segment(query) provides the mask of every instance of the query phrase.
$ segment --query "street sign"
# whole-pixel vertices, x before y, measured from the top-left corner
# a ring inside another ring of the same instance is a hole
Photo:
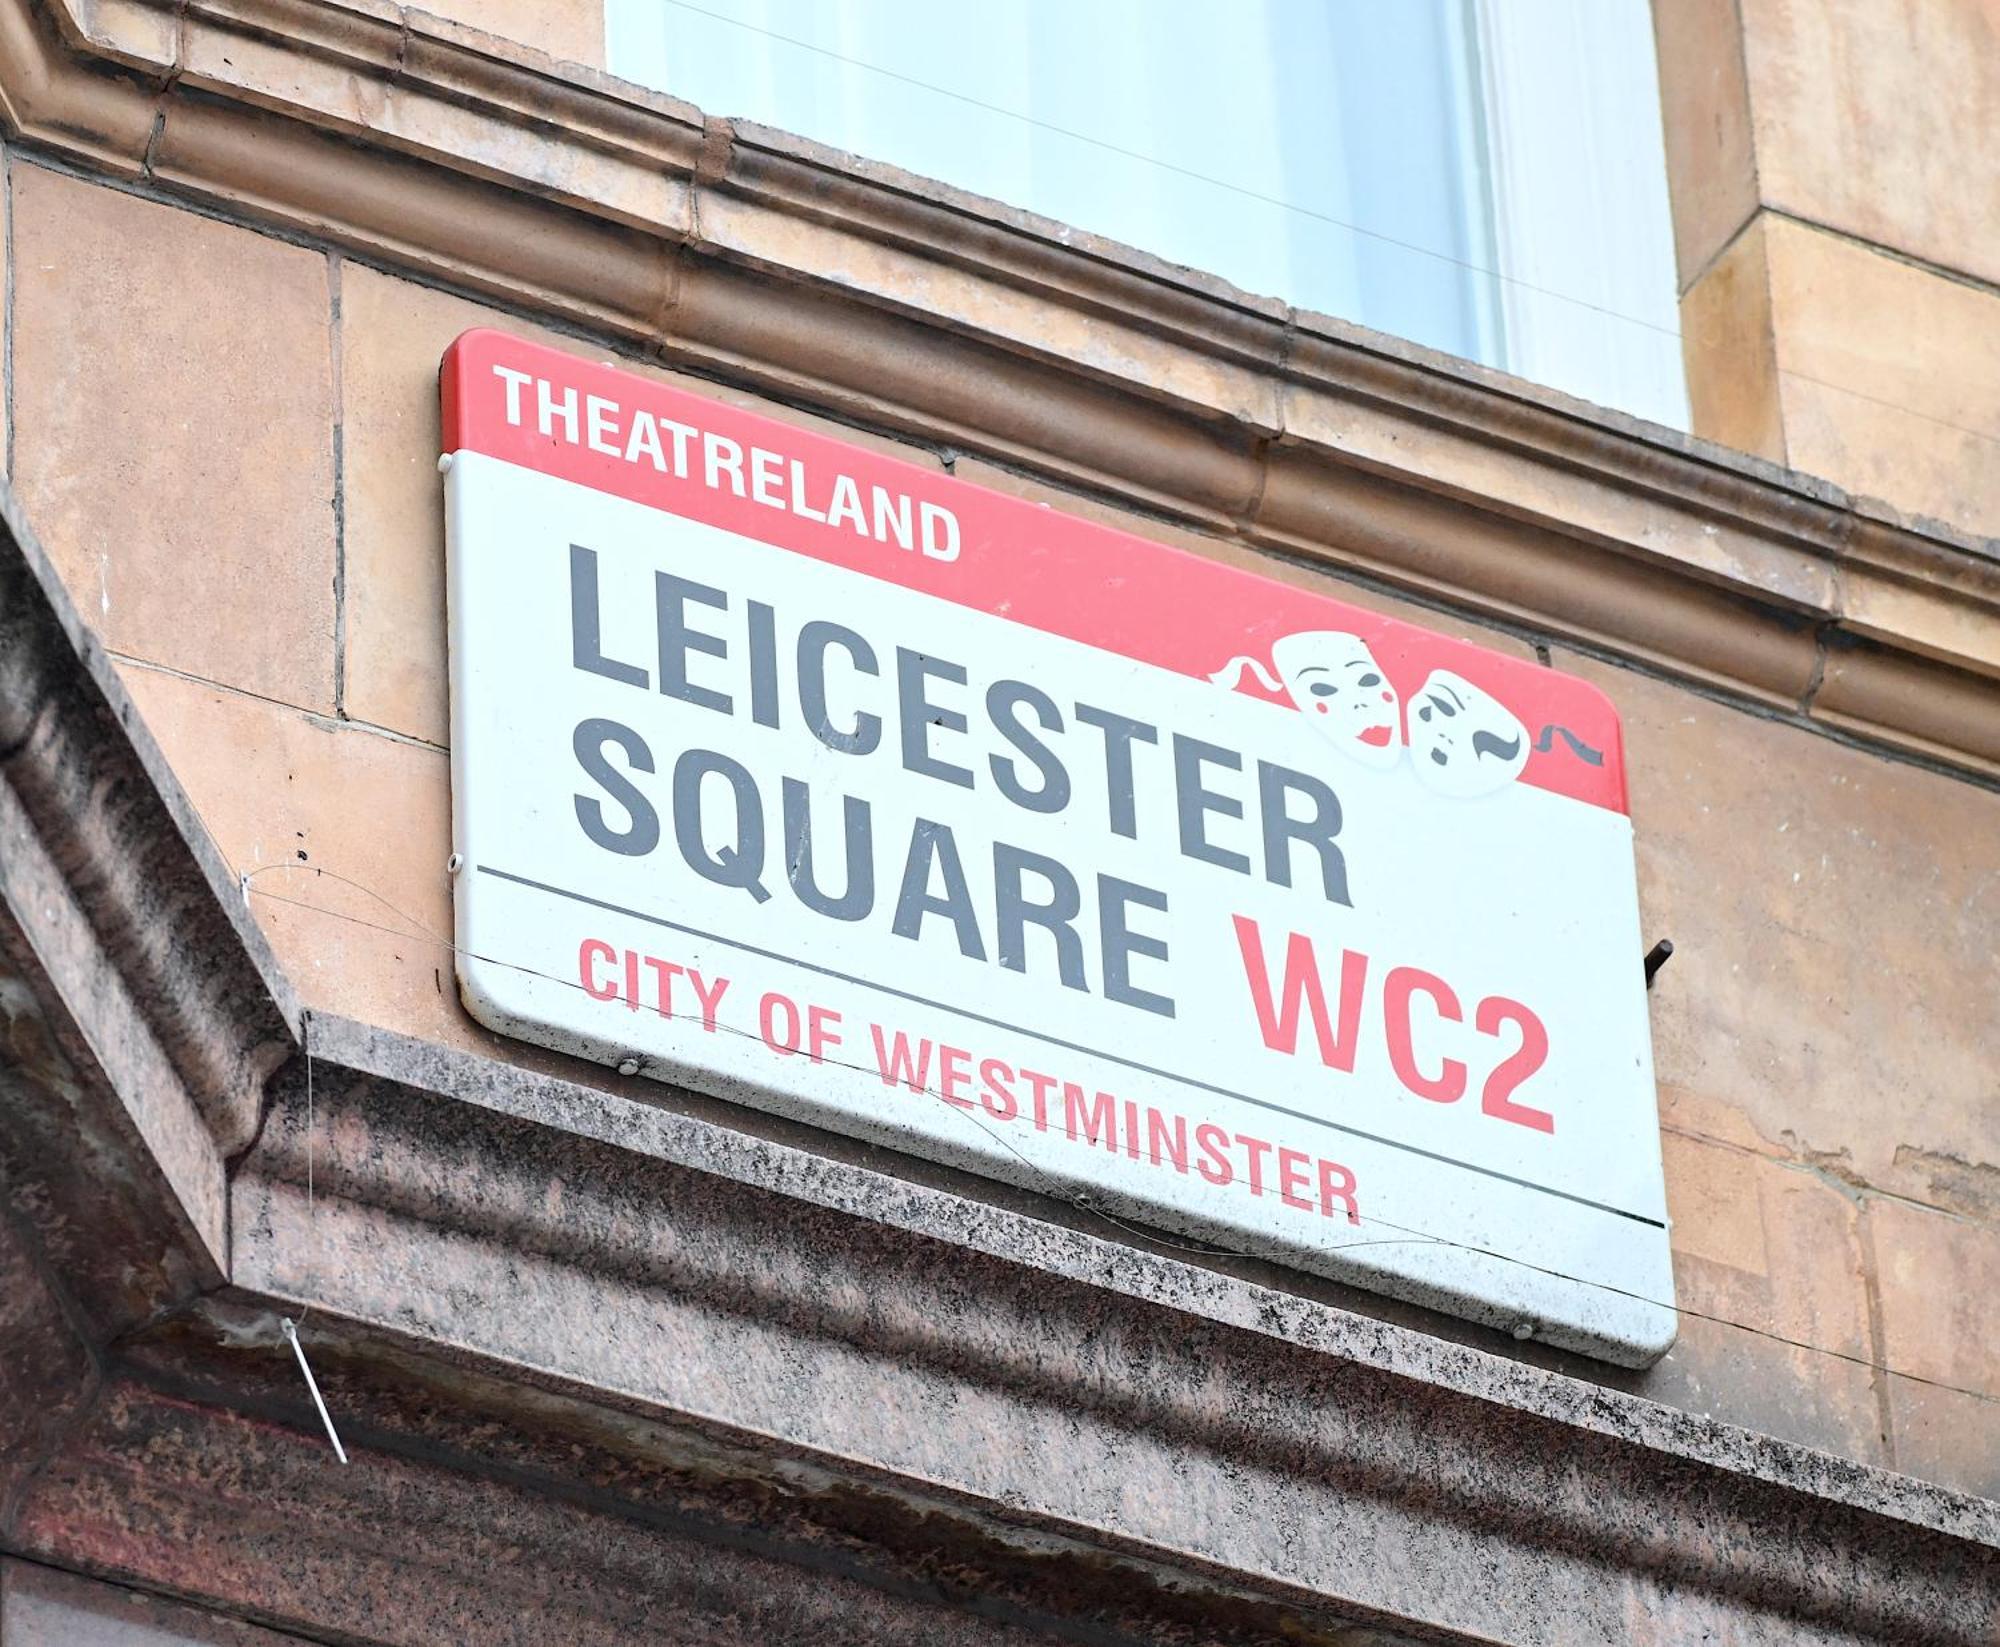
[[[1650,1363],[1672,1342],[1675,1318],[1620,728],[1608,700],[1576,678],[646,379],[492,332],[461,336],[444,358],[458,977],[468,1010],[497,1031],[1056,1195],[1179,1241],[1265,1257],[1631,1365]]]

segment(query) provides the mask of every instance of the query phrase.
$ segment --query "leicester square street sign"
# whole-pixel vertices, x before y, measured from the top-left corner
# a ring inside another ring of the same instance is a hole
[[[458,980],[472,1015],[500,1032],[1080,1202],[1122,1220],[1295,1266],[1634,1366],[1658,1358],[1676,1327],[1620,726],[1603,695],[1574,678],[640,377],[479,330],[458,339],[443,360]]]

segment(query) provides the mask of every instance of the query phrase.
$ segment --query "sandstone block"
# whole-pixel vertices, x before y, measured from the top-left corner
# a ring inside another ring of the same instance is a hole
[[[86,615],[114,650],[304,708],[333,708],[334,555],[332,378],[327,270],[323,256],[192,214],[18,162],[13,166],[16,484],[28,515]]]
[[[1560,654],[1554,660],[1603,686],[1624,715],[1644,933],[1678,945],[1651,995],[1657,1068],[1667,1123],[1817,1164],[1850,1179],[1990,1217],[2000,1209],[2000,1116],[1992,1105],[1991,960],[2000,941],[2000,794],[1855,749],[1626,670]]]

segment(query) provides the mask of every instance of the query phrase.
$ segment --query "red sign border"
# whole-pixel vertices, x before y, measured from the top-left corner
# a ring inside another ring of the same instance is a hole
[[[490,328],[475,328],[453,341],[441,361],[442,450],[476,452],[1141,661],[1206,679],[1240,655],[1268,660],[1272,643],[1293,632],[1336,629],[1366,642],[1406,704],[1431,669],[1447,668],[1503,703],[1530,730],[1567,730],[1531,752],[1518,781],[1622,814],[1629,813],[1620,719],[1610,699],[1590,682],[1099,523]],[[765,456],[757,488],[709,487],[700,473],[675,474],[671,446],[656,441],[665,462],[628,460],[618,448],[635,410]],[[907,498],[906,519],[927,503],[950,514],[956,527],[956,558],[939,558],[821,520],[835,477],[846,477],[859,497]],[[548,388],[564,414],[547,421],[533,414],[519,375]],[[1243,670],[1237,689],[1284,709],[1294,705]],[[495,367],[514,373],[517,418],[508,418],[508,381]]]

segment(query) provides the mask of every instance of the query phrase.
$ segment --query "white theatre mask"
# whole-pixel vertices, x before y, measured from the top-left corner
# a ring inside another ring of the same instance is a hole
[[[1510,784],[1526,766],[1531,751],[1529,735],[1520,720],[1485,691],[1447,670],[1434,670],[1411,699],[1407,724],[1410,758],[1418,779],[1437,793],[1462,799],[1490,794]]]
[[[1282,636],[1271,647],[1276,676],[1257,659],[1239,656],[1210,678],[1231,687],[1246,666],[1267,689],[1285,691],[1312,725],[1348,757],[1372,769],[1393,769],[1403,754],[1399,696],[1365,642],[1351,632],[1309,631]]]

